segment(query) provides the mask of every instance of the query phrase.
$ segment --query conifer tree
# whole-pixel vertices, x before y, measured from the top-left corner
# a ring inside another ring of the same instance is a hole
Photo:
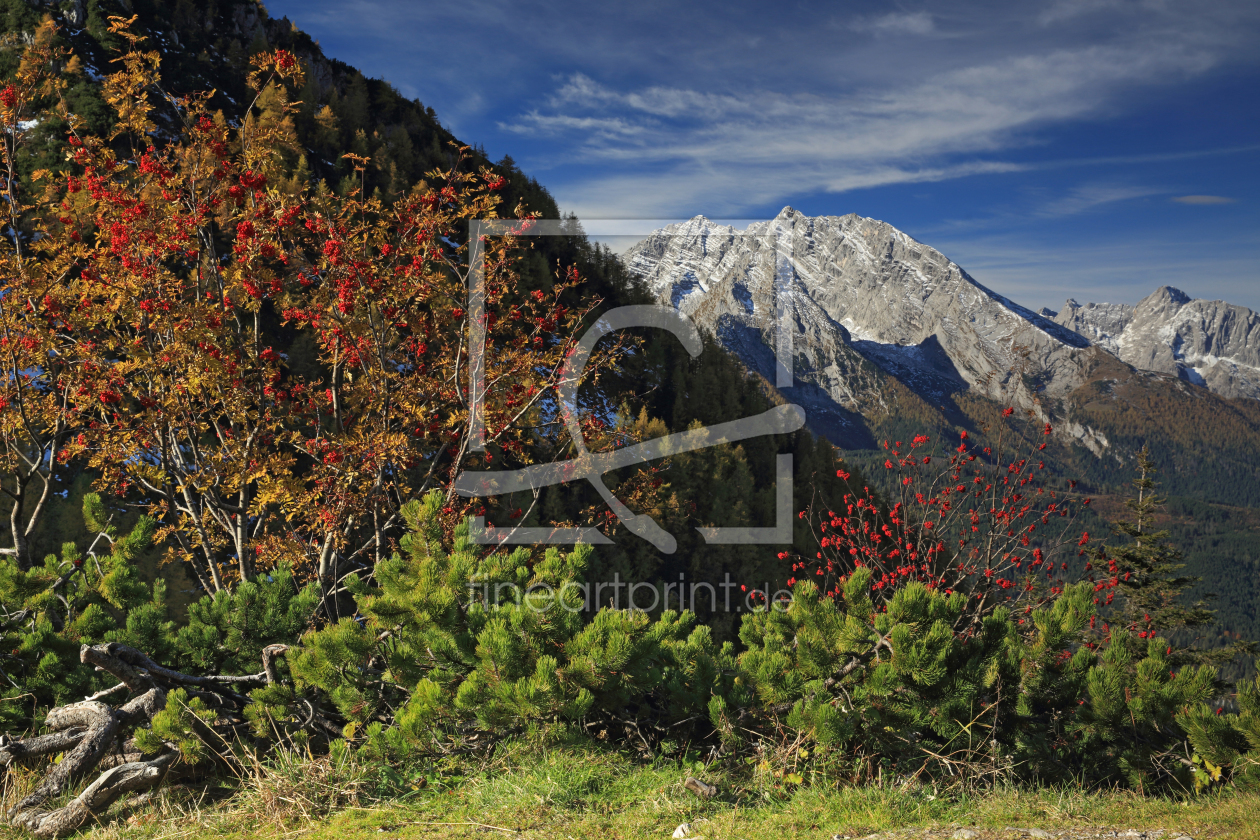
[[[1255,644],[1239,640],[1227,647],[1209,650],[1194,646],[1194,630],[1212,625],[1216,614],[1208,605],[1208,596],[1188,604],[1186,597],[1201,578],[1184,574],[1185,563],[1182,553],[1170,540],[1168,529],[1155,529],[1155,515],[1165,501],[1156,494],[1156,467],[1147,448],[1143,447],[1137,455],[1137,477],[1133,483],[1137,493],[1125,502],[1132,514],[1130,519],[1117,519],[1111,523],[1112,533],[1122,541],[1116,545],[1104,545],[1093,552],[1094,578],[1098,578],[1104,567],[1118,598],[1107,616],[1110,623],[1134,631],[1139,641],[1160,635],[1169,637],[1175,642],[1168,654],[1174,667],[1188,663],[1225,662],[1242,653],[1254,652]]]

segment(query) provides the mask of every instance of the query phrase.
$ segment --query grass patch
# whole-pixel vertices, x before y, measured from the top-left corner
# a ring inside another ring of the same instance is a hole
[[[382,774],[405,779],[409,774],[349,761],[339,766],[326,757],[302,764],[291,757],[258,767],[236,795],[214,804],[190,791],[168,791],[141,808],[116,808],[99,827],[85,834],[95,840],[142,840],[276,837],[318,840],[405,840],[502,837],[623,839],[666,838],[684,821],[707,840],[731,838],[864,836],[913,828],[915,837],[950,837],[958,826],[975,828],[982,838],[1012,837],[1001,830],[1008,826],[1061,830],[1072,828],[1167,829],[1167,840],[1186,833],[1196,839],[1260,837],[1260,793],[1225,791],[1189,800],[1141,797],[1130,792],[1008,788],[972,793],[893,785],[854,787],[819,781],[786,788],[744,773],[736,777],[712,767],[699,773],[694,762],[643,763],[610,750],[585,745],[544,749],[519,747],[505,749],[493,762],[435,765],[413,772],[403,791],[379,802],[369,792],[381,784]],[[698,774],[719,787],[719,797],[704,801],[682,787],[687,774]]]

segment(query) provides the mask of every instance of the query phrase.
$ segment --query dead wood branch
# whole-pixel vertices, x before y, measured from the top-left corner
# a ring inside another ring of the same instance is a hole
[[[277,659],[288,652],[288,645],[270,645],[262,653],[263,672],[242,676],[195,676],[161,666],[145,654],[124,644],[112,643],[81,647],[80,660],[114,676],[120,683],[81,702],[50,710],[44,724],[52,732],[17,741],[0,738],[0,768],[25,758],[64,751],[63,759],[50,769],[38,786],[7,813],[11,825],[24,827],[40,838],[57,838],[77,831],[125,794],[154,789],[166,779],[198,772],[190,765],[182,763],[172,772],[177,753],[169,744],[158,756],[145,756],[127,736],[130,730],[150,724],[156,714],[165,708],[168,692],[180,687],[227,714],[221,724],[229,729],[239,724],[239,712],[251,699],[226,686],[245,683],[272,684],[280,679]],[[94,771],[103,771],[80,795],[62,807],[49,811],[42,808],[72,782]],[[133,698],[114,708],[101,700],[125,688]],[[320,719],[315,722],[339,733],[338,728]],[[215,728],[199,721],[194,725],[207,731]],[[212,738],[210,731],[198,735]],[[312,706],[312,718],[319,717]]]

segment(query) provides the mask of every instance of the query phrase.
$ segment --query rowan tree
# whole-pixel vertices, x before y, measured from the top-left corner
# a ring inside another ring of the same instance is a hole
[[[975,443],[966,431],[960,431],[957,445],[942,454],[928,435],[917,435],[910,441],[884,441],[885,467],[896,481],[889,501],[882,501],[868,485],[845,494],[837,510],[816,501],[798,515],[814,524],[818,548],[814,558],[793,558],[791,586],[798,578],[816,580],[824,594],[835,596],[855,569],[868,568],[877,600],[886,603],[902,585],[914,580],[948,595],[958,591],[968,596],[967,609],[959,614],[959,628],[972,627],[999,605],[1028,612],[1061,592],[1070,563],[1083,556],[1091,535],[1074,530],[1078,516],[1091,501],[1074,493],[1075,482],[1057,490],[1042,455],[1052,428],[1047,422],[1030,444],[1006,424],[1015,411],[1008,407],[990,430],[990,442]],[[842,468],[837,475],[847,481],[850,475]]]
[[[362,194],[293,189],[283,178],[282,154],[292,143],[291,106],[279,87],[303,85],[297,60],[284,50],[254,56],[250,85],[259,95],[236,121],[209,111],[206,94],[170,95],[161,87],[159,52],[145,49],[128,20],[112,18],[111,31],[129,46],[103,89],[119,120],[111,138],[71,133],[68,172],[52,177],[49,195],[58,208],[26,266],[49,290],[32,304],[35,319],[51,322],[72,354],[35,343],[33,358],[74,366],[74,377],[59,388],[63,405],[44,422],[67,453],[99,472],[98,487],[133,500],[155,517],[171,558],[189,561],[203,589],[217,593],[283,561],[333,595],[346,571],[373,566],[403,529],[399,509],[411,497],[450,482],[465,467],[529,462],[559,436],[537,433],[548,421],[541,404],[558,384],[577,329],[599,301],[572,307],[559,301],[581,278],[572,270],[546,290],[522,288],[513,264],[520,241],[509,235],[484,241],[484,452],[473,451],[469,397],[469,220],[494,218],[504,178],[487,169],[472,172],[462,151],[450,171],[435,172],[392,205]],[[317,357],[301,371],[278,345],[284,331],[308,337]],[[583,374],[592,378],[616,359],[621,347],[614,341],[594,354]],[[452,528],[469,504],[449,496],[445,512]],[[29,329],[32,312],[10,314],[14,329]],[[347,159],[361,182],[368,161],[350,154]],[[14,366],[32,364],[30,356],[12,356]]]
[[[126,21],[114,18],[110,29],[131,44],[120,71],[105,80],[105,97],[119,115],[114,137],[71,136],[73,170],[64,177],[61,227],[47,238],[71,261],[68,281],[60,291],[70,331],[85,355],[84,369],[94,375],[76,392],[78,413],[92,419],[72,450],[100,473],[99,486],[120,495],[136,494],[162,526],[157,535],[191,563],[201,585],[212,593],[255,573],[253,541],[267,524],[257,496],[272,482],[285,480],[292,470],[292,457],[273,444],[284,431],[288,407],[265,392],[278,375],[278,358],[265,347],[259,307],[240,306],[243,287],[275,278],[270,266],[233,258],[224,225],[252,225],[248,217],[280,216],[273,226],[296,223],[295,200],[259,191],[226,213],[246,185],[263,186],[281,126],[262,132],[250,121],[237,133],[205,111],[204,97],[166,98],[159,85],[160,53],[142,50]],[[159,95],[180,122],[177,140],[159,146],[154,111]],[[292,62],[283,57],[260,63],[254,78],[260,89],[274,77],[293,73]],[[274,243],[268,251],[277,262],[282,255]]]
[[[0,145],[6,234],[0,247],[0,422],[0,489],[9,504],[8,542],[0,553],[13,556],[20,570],[30,569],[39,559],[32,556],[29,543],[60,475],[65,471],[68,443],[82,428],[82,419],[73,412],[72,396],[87,378],[75,340],[66,333],[59,291],[72,269],[73,262],[43,237],[36,220],[46,206],[46,199],[23,185],[18,159],[31,128],[41,118],[56,115],[72,121],[61,97],[69,77],[78,71],[77,62],[53,45],[53,26],[47,21],[36,32],[13,78],[0,92]],[[35,173],[41,181],[48,173]]]

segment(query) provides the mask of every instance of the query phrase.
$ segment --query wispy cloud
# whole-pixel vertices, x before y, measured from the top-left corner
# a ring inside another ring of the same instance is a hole
[[[622,175],[651,172],[643,187],[688,203],[655,208],[663,214],[709,208],[709,190],[727,180],[781,178],[779,195],[845,189],[1019,168],[996,159],[1041,141],[1040,129],[1072,120],[1119,116],[1134,93],[1199,77],[1231,61],[1253,61],[1260,8],[1248,0],[1043,0],[1032,7],[993,0],[945,0],[929,7],[900,2],[859,6],[860,12],[827,13],[809,5],[703,0],[681,6],[658,0],[610,7],[592,15],[577,0],[561,0],[527,13],[507,0],[474,0],[432,9],[394,0],[274,0],[276,8],[293,10],[300,24],[320,20],[339,44],[352,36],[365,52],[345,57],[425,99],[455,131],[508,152],[533,172],[549,172],[549,186],[572,210],[575,191],[590,192],[589,172],[628,185]],[[697,188],[691,196],[659,191],[653,177],[680,177]]]
[[[549,99],[550,107],[560,109],[568,107],[590,108],[623,108],[637,113],[665,117],[686,117],[692,120],[728,118],[734,115],[751,115],[756,109],[756,102],[745,97],[699,92],[693,90],[659,86],[654,86],[622,93],[601,84],[584,74],[578,73],[570,77]]]
[[[1192,205],[1216,205],[1233,203],[1237,200],[1226,196],[1209,195],[1185,195],[1172,198],[1175,202]]]
[[[839,173],[827,165],[742,168],[711,167],[702,165],[669,167],[661,171],[610,175],[584,180],[567,188],[563,196],[566,208],[580,208],[579,217],[588,219],[653,217],[661,215],[661,208],[681,208],[680,214],[690,213],[697,195],[704,195],[706,215],[738,216],[748,208],[783,203],[785,185],[837,193],[897,184],[938,182],[971,175],[1016,171],[1024,168],[1022,164],[982,161],[945,166],[916,168],[887,165],[852,166]]]
[[[549,98],[546,106],[499,124],[515,134],[563,137],[566,161],[575,158],[607,168],[635,167],[633,179],[610,173],[564,189],[560,197],[581,216],[597,211],[586,197],[628,201],[654,214],[678,212],[702,196],[708,209],[739,211],[738,197],[725,186],[773,181],[782,197],[805,191],[839,192],[887,184],[934,180],[1022,169],[1025,165],[985,158],[1027,143],[1029,131],[1049,122],[1084,117],[1108,108],[1116,91],[1151,79],[1193,76],[1209,70],[1219,59],[1211,50],[1191,42],[1139,42],[1058,50],[961,67],[918,83],[888,90],[868,89],[834,96],[761,90],[712,92],[664,85],[621,91],[579,73],[567,78]],[[1127,197],[1080,194],[1050,212],[1080,212],[1072,209]],[[760,189],[746,189],[743,207],[751,206]]]
[[[861,17],[853,20],[849,27],[858,32],[870,32],[880,35],[891,35],[906,34],[923,36],[931,34],[936,30],[934,18],[927,12],[922,11],[910,13],[891,13],[879,16]]]
[[[647,126],[614,117],[583,117],[560,114],[542,114],[536,111],[521,116],[516,122],[509,124],[499,124],[502,129],[522,134],[556,135],[567,132],[581,132],[592,140],[602,141],[626,138],[646,133]]]
[[[1079,214],[1105,205],[1164,193],[1165,190],[1151,187],[1110,185],[1096,185],[1075,186],[1067,195],[1049,202],[1040,208],[1038,215],[1045,217],[1058,217]]]
[[[1041,25],[1046,26],[1100,12],[1119,9],[1124,7],[1126,0],[1056,0],[1038,16],[1038,21]],[[1139,5],[1129,0],[1129,5],[1134,6]]]

